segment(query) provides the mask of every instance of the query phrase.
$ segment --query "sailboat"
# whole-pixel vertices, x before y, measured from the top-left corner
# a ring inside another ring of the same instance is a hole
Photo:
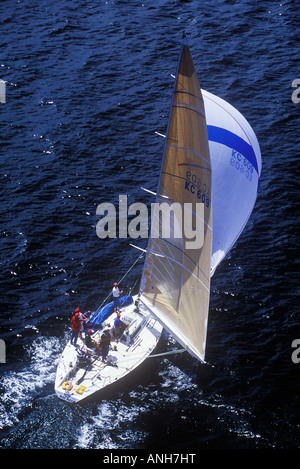
[[[152,356],[165,329],[181,346],[200,362],[205,362],[205,355],[210,293],[210,280],[217,267],[236,241],[245,226],[255,204],[261,170],[261,156],[258,141],[249,123],[235,108],[222,99],[200,88],[187,39],[183,37],[175,80],[172,102],[158,187],[155,197],[155,208],[152,214],[151,228],[139,290],[136,296],[124,296],[120,302],[119,309],[125,330],[116,342],[111,336],[110,350],[106,361],[102,361],[101,354],[87,347],[84,340],[80,338],[76,347],[68,342],[58,363],[55,385],[55,391],[59,398],[71,402],[80,402],[87,399],[126,376]],[[103,331],[112,328],[116,314],[111,302],[92,313],[87,327],[93,330],[93,339],[99,343]],[[187,231],[178,236],[178,226],[182,226],[182,212],[174,210],[171,216],[168,236],[162,236],[161,219],[172,206],[187,207],[185,225]],[[89,357],[84,366],[78,356],[78,349]],[[191,242],[191,234],[200,239],[199,247]],[[197,204],[201,204],[201,211],[197,211]]]

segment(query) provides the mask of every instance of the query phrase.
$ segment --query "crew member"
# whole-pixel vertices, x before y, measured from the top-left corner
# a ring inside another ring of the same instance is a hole
[[[100,346],[97,342],[92,339],[93,330],[91,329],[90,328],[87,332],[87,335],[85,341],[86,345],[89,349],[93,349],[96,348],[97,350],[101,350]]]
[[[121,315],[118,311],[117,316],[114,321],[115,338],[116,342],[121,336],[126,326],[122,320],[120,318]]]
[[[117,310],[118,310],[119,306],[119,298],[123,291],[120,291],[118,287],[118,283],[116,282],[115,281],[112,291],[114,302],[114,309]]]
[[[106,360],[109,350],[110,343],[111,339],[110,330],[107,328],[106,328],[101,336],[101,341],[100,341],[102,352],[102,362]]]
[[[75,313],[78,313],[78,315],[80,323],[79,337],[82,339],[82,333],[84,329],[84,323],[88,321],[88,319],[83,315],[85,314],[81,313],[79,308],[76,308]]]
[[[79,317],[79,312],[75,312],[75,314],[72,318],[70,322],[71,322],[72,331],[71,338],[71,344],[75,346],[76,346],[81,324]]]

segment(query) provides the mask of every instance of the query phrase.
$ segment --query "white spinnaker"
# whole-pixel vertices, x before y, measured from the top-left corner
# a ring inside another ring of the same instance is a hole
[[[212,172],[212,203],[213,235],[211,265],[211,275],[236,241],[245,226],[255,204],[261,171],[261,154],[258,142],[254,132],[247,120],[231,105],[222,99],[202,89],[205,108]]]

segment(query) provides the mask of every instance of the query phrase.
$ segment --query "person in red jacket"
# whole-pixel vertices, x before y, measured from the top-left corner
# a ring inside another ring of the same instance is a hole
[[[76,346],[77,341],[79,333],[81,326],[81,322],[79,318],[79,314],[77,311],[73,317],[72,316],[71,323],[72,327],[71,342],[72,345]]]

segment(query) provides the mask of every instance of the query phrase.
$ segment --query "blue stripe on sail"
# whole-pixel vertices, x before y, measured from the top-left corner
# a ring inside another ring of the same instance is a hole
[[[251,145],[246,142],[239,136],[223,128],[218,127],[209,125],[207,125],[208,140],[225,145],[226,146],[235,150],[243,155],[253,166],[258,174],[258,166],[255,154],[253,149]]]

